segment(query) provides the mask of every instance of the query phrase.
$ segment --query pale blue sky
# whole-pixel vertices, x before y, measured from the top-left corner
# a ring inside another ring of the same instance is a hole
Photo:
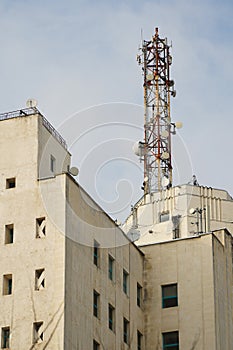
[[[0,43],[1,47],[0,66],[1,86],[0,112],[4,112],[22,108],[29,97],[35,97],[39,102],[39,108],[52,123],[57,127],[75,113],[95,105],[113,102],[123,102],[127,104],[142,104],[143,96],[141,73],[135,58],[140,41],[142,27],[144,39],[150,39],[155,27],[159,27],[161,36],[166,36],[173,44],[172,53],[173,57],[172,76],[176,83],[177,96],[172,102],[172,121],[182,120],[184,125],[180,133],[190,154],[193,171],[201,184],[226,189],[233,195],[232,166],[231,162],[233,143],[232,133],[233,61],[233,1],[208,0],[186,1],[182,0],[152,1],[76,1],[47,1],[0,0]],[[80,130],[90,126],[81,112],[76,117],[77,138]],[[85,156],[86,150],[74,148],[75,154],[74,160],[80,167]],[[105,185],[109,194],[113,185],[111,179],[97,186],[104,192]],[[111,114],[108,110],[110,122],[120,120],[114,104]],[[126,106],[125,113],[121,120],[132,123],[133,117]],[[189,181],[189,174],[185,173],[176,178],[177,183]],[[82,177],[80,168],[80,182],[87,187],[91,185],[85,182],[86,175]],[[140,120],[140,112],[135,123],[139,126],[143,124],[143,114]],[[98,124],[98,116],[92,111],[90,118]],[[131,175],[131,171],[127,171],[123,176],[118,167],[120,179]],[[132,140],[140,135],[132,131],[129,138]],[[103,133],[97,143],[105,140],[107,134]],[[136,188],[141,180],[136,170],[137,177]],[[90,147],[87,139],[85,145],[86,149]],[[126,138],[120,132],[118,138]],[[109,179],[109,170],[105,175]],[[180,157],[174,154],[175,159]]]

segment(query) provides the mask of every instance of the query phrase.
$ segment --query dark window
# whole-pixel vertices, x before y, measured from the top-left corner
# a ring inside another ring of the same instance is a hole
[[[178,331],[173,331],[175,332],[170,332],[164,333],[162,334],[163,342],[163,350],[178,350],[179,348],[179,335]]]
[[[96,241],[94,241],[93,254],[93,261],[96,266],[99,266],[99,243]]]
[[[128,294],[128,280],[129,276],[128,271],[127,273],[124,269],[123,272],[123,290],[125,294]]]
[[[12,274],[8,274],[3,276],[3,295],[8,295],[12,294]]]
[[[166,285],[162,286],[162,307],[165,308],[173,307],[178,306],[178,301],[177,288],[177,284],[169,284],[171,285]]]
[[[13,243],[14,235],[14,228],[13,224],[9,225],[6,225],[5,228],[5,244],[9,244]]]
[[[123,318],[123,339],[126,344],[129,344],[129,321],[125,318]]]
[[[6,349],[10,348],[10,327],[4,327],[2,328],[1,337],[1,347],[2,349]]]
[[[53,174],[56,170],[56,161],[55,157],[51,155],[50,160],[50,169]]]
[[[142,296],[142,288],[140,284],[138,282],[137,285],[137,306],[141,307],[139,306],[141,306]]]
[[[10,179],[6,179],[6,189],[15,188],[16,186],[16,179],[14,178],[8,178]]]
[[[142,348],[142,336],[141,332],[137,331],[137,350],[141,350]]]
[[[109,320],[109,330],[110,328],[113,332],[115,328],[115,309],[110,303],[108,308]]]
[[[42,218],[37,218],[36,221],[36,238],[44,238],[46,235],[46,222],[45,217],[40,217]]]
[[[34,322],[33,325],[33,343],[39,343],[43,342],[44,338],[43,326],[43,322]]]
[[[35,271],[35,290],[41,290],[45,288],[45,269],[39,269]]]
[[[93,293],[93,314],[95,317],[99,317],[99,293],[94,290]]]
[[[113,257],[109,255],[108,266],[108,275],[110,280],[113,280],[114,278],[114,259]]]
[[[169,220],[169,212],[164,212],[160,214],[159,220],[160,222],[164,222]]]
[[[93,341],[93,350],[99,350],[100,348],[100,346],[98,342],[94,340]]]

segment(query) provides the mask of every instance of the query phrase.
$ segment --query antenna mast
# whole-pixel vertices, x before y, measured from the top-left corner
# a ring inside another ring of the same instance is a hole
[[[157,27],[151,41],[143,41],[141,49],[141,54],[137,56],[138,63],[142,66],[144,81],[143,85],[144,89],[144,136],[143,149],[144,171],[144,182],[143,184],[144,194],[150,194],[172,186],[172,166],[171,143],[171,134],[175,134],[175,128],[179,126],[171,122],[170,109],[170,96],[175,97],[176,93],[174,89],[174,81],[170,79],[170,66],[172,63],[172,58],[169,51],[170,47],[167,43],[167,38],[163,39],[159,37],[158,29]]]

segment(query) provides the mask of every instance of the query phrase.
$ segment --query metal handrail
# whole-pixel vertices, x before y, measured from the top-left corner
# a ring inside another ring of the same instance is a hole
[[[41,113],[36,107],[29,107],[31,108],[26,108],[15,111],[4,113],[0,114],[0,121],[10,119],[19,117],[28,116],[36,114],[38,114],[40,115],[42,119],[42,123],[46,128],[57,140],[67,151],[67,144],[65,140],[63,138],[58,132],[49,122]]]

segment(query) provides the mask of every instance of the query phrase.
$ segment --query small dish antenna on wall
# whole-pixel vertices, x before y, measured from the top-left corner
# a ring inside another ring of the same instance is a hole
[[[26,102],[26,106],[29,108],[36,108],[38,104],[37,100],[36,100],[32,98],[30,100],[29,98]]]
[[[74,176],[77,176],[79,173],[79,169],[76,167],[72,167],[69,169],[69,173]]]

